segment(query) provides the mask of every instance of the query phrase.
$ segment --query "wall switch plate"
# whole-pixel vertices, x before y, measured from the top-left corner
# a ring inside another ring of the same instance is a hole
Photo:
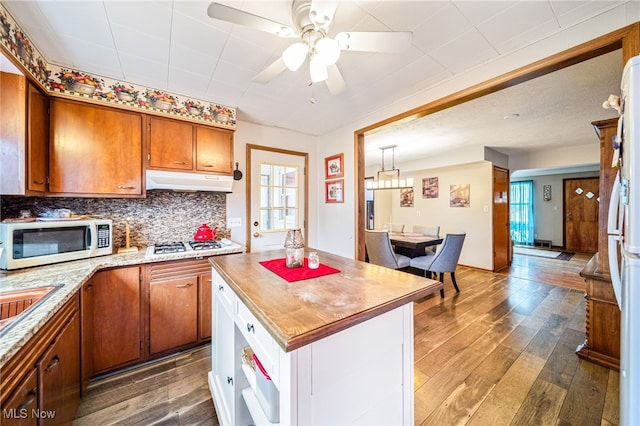
[[[227,221],[227,227],[230,228],[234,228],[241,227],[241,218],[228,218]]]

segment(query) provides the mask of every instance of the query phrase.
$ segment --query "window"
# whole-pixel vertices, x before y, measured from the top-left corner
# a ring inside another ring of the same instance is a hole
[[[533,195],[533,181],[529,180],[525,181],[511,182],[510,187],[510,230],[512,241],[516,244],[532,245],[534,241]]]
[[[261,163],[260,168],[261,172],[260,187],[260,232],[279,232],[298,227],[298,196],[299,174],[298,167],[265,163]]]

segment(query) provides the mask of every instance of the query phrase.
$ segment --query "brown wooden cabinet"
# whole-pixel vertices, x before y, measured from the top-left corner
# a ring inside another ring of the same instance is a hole
[[[81,337],[81,350],[80,359],[82,380],[81,393],[84,396],[88,387],[89,382],[93,374],[93,367],[94,327],[93,323],[94,311],[94,288],[92,280],[84,284],[80,293],[80,305],[81,319],[80,323]]]
[[[149,287],[149,356],[154,357],[172,352],[177,349],[189,347],[210,339],[211,335],[211,267],[207,259],[188,259],[152,264],[147,266],[147,279]]]
[[[152,355],[161,353],[187,345],[196,343],[198,337],[197,328],[198,276],[159,280],[150,282],[150,325],[149,329],[150,353]]]
[[[53,99],[51,103],[50,181],[49,192],[74,196],[139,197],[143,196],[142,139],[142,114],[59,99]]]
[[[201,341],[206,340],[211,338],[212,334],[212,277],[211,268],[209,267],[207,272],[201,273],[199,276],[199,302],[198,306],[199,312],[198,318],[199,324],[199,340]]]
[[[78,312],[79,308],[79,298],[77,292],[25,345],[4,364],[0,378],[0,424],[4,425],[21,424],[71,424],[79,404],[80,396],[80,337]],[[36,417],[39,412],[41,419]]]
[[[38,195],[44,193],[47,189],[49,132],[48,128],[49,118],[48,112],[49,106],[49,98],[41,92],[22,75],[0,72],[0,90],[2,94],[0,101],[0,130],[3,160],[0,178],[0,193],[4,194],[25,195]]]
[[[141,266],[135,266],[97,272],[92,278],[93,288],[93,347],[92,354],[94,375],[103,373],[137,363],[144,359],[143,344],[143,305],[141,274]]]
[[[619,369],[620,349],[620,311],[615,297],[609,272],[607,225],[609,200],[617,169],[611,168],[611,161],[613,153],[612,138],[617,132],[617,118],[598,121],[592,123],[600,139],[600,147],[599,220],[598,251],[579,274],[586,280],[586,322],[585,326],[586,334],[585,342],[576,348],[579,357],[610,368]]]
[[[39,409],[41,414],[40,419],[40,425],[70,425],[75,417],[80,400],[80,389],[81,385],[80,370],[80,323],[79,316],[76,310],[49,347],[37,365],[38,371],[38,381],[40,388],[40,394]]]
[[[147,121],[148,132],[147,155],[147,168],[180,171],[188,171],[218,174],[231,174],[233,170],[233,133],[228,130],[193,124],[181,121],[148,116]]]

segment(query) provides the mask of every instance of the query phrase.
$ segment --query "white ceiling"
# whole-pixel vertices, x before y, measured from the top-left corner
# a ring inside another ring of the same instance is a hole
[[[211,19],[206,12],[210,1],[121,1],[117,0],[71,1],[1,1],[49,63],[199,99],[238,107],[238,120],[291,129],[313,135],[325,134],[462,72],[516,50],[620,5],[626,1],[340,1],[329,34],[345,31],[412,31],[412,47],[402,54],[343,52],[338,62],[348,90],[332,97],[323,82],[309,86],[308,67],[283,73],[267,84],[252,83],[252,78],[274,61],[293,40]],[[593,60],[570,68],[578,73],[558,72],[433,115],[413,124],[367,137],[367,150],[372,153],[367,161],[380,162],[378,146],[394,143],[407,147],[397,151],[397,162],[406,154],[415,159],[418,152],[431,156],[440,150],[483,144],[511,154],[553,145],[585,143],[585,137],[595,137],[588,122],[616,115],[600,106],[610,93],[617,93],[622,64],[619,54],[611,53],[602,61]],[[221,3],[291,25],[291,1],[221,1]],[[504,115],[519,113],[519,119],[503,120]],[[411,148],[407,141],[417,142]]]

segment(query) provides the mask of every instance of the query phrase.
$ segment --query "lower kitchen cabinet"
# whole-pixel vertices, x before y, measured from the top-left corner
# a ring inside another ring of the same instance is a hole
[[[197,331],[197,307],[198,293],[197,276],[192,277],[180,278],[169,280],[151,282],[149,291],[150,297],[150,315],[149,319],[150,327],[150,354],[159,354],[183,346],[196,343],[198,338]]]
[[[66,324],[63,329],[54,340],[37,365],[40,386],[41,390],[40,395],[39,409],[42,414],[40,418],[40,425],[69,425],[75,417],[76,411],[80,401],[80,388],[81,384],[80,365],[80,325],[79,316],[77,311]]]
[[[0,381],[0,425],[69,425],[74,418],[80,401],[80,335],[79,296],[75,294],[25,345],[4,364]]]
[[[94,375],[103,373],[140,362],[144,360],[143,343],[143,305],[141,271],[141,266],[128,267],[97,272],[92,278],[93,288],[93,348],[92,352],[93,370]]]
[[[182,348],[193,346],[210,338],[211,334],[211,268],[207,259],[190,259],[165,262],[148,265],[146,273],[149,290],[149,356],[154,357],[170,353]]]

